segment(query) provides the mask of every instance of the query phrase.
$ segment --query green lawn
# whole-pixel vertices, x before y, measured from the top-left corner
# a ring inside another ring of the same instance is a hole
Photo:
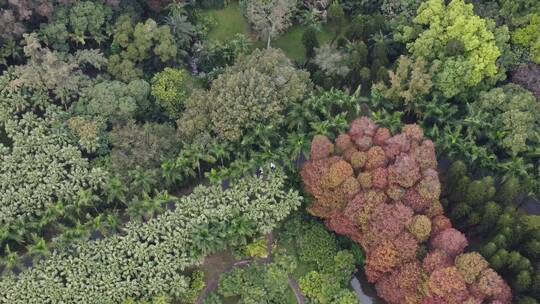
[[[221,9],[214,9],[205,11],[204,14],[212,16],[218,24],[211,29],[208,35],[209,39],[212,39],[222,41],[226,41],[232,39],[237,34],[243,34],[250,37],[249,26],[241,12],[238,2],[234,2]]]
[[[274,47],[281,48],[288,56],[290,58],[296,61],[303,62],[305,59],[305,49],[302,43],[302,37],[303,33],[307,30],[307,26],[296,25],[287,31],[287,32],[271,43]],[[320,32],[318,32],[318,40],[321,45],[332,40],[333,34],[332,25],[328,24],[325,24]]]
[[[231,39],[237,34],[243,34],[252,38],[255,47],[261,48],[266,46],[266,42],[255,40],[250,30],[247,22],[241,12],[238,2],[234,2],[221,9],[214,9],[205,11],[204,14],[211,16],[215,19],[217,25],[212,28],[208,35],[209,39],[223,41],[227,41]],[[273,47],[281,48],[289,58],[302,63],[305,59],[305,49],[302,43],[302,36],[308,26],[296,25],[272,42]],[[333,37],[333,24],[328,23],[324,25],[318,35],[319,43],[322,44],[331,41]]]

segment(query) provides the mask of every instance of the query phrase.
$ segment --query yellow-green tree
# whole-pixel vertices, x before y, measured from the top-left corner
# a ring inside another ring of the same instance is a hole
[[[434,78],[434,84],[448,99],[462,92],[464,88],[474,87],[487,78],[494,77],[497,73],[498,68],[496,63],[501,53],[497,47],[494,34],[488,28],[487,21],[474,14],[472,4],[467,4],[462,0],[453,0],[446,6],[443,0],[430,0],[425,2],[420,6],[417,16],[413,21],[424,28],[416,40],[408,44],[408,48],[413,57],[422,57],[431,63],[431,68]]]
[[[517,44],[525,47],[529,49],[530,55],[532,60],[536,63],[540,64],[540,14],[536,14],[531,16],[529,23],[526,26],[515,31],[512,36],[512,41]]]

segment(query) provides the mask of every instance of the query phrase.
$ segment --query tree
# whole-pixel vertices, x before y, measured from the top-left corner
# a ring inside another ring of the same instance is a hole
[[[157,102],[164,107],[169,114],[173,117],[178,117],[180,114],[183,108],[184,101],[190,93],[191,88],[189,75],[187,71],[178,69],[165,68],[162,72],[155,74],[152,79],[152,89],[151,94],[155,97]]]
[[[538,64],[540,64],[540,33],[537,31],[540,26],[540,14],[533,14],[530,18],[529,24],[513,32],[512,39],[513,42],[524,47],[528,48],[533,61]]]
[[[420,116],[423,114],[419,107],[430,92],[432,87],[432,80],[427,68],[427,63],[422,57],[412,60],[405,56],[401,56],[398,61],[395,71],[389,71],[389,86],[382,82],[377,83],[373,87],[372,93],[375,97],[380,95],[384,98],[401,105],[406,111],[415,113]]]
[[[468,120],[481,119],[485,123],[483,128],[472,127],[470,131],[479,139],[487,138],[490,145],[500,148],[508,155],[515,156],[527,151],[531,146],[535,146],[539,130],[539,123],[536,117],[540,114],[540,107],[534,96],[528,91],[514,84],[509,84],[502,87],[493,89],[487,92],[481,93],[479,99],[470,106]]]
[[[184,50],[188,48],[193,39],[196,34],[196,28],[193,24],[189,22],[187,14],[183,4],[179,3],[174,3],[170,9],[169,14],[165,20],[167,25],[170,27],[172,33],[175,38],[176,44],[181,52],[185,52]]]
[[[240,3],[246,17],[254,30],[260,38],[267,41],[267,48],[270,48],[271,40],[275,38],[292,25],[292,17],[294,16],[297,6],[297,0],[242,0]]]
[[[334,36],[332,40],[332,43],[338,38],[341,33],[343,29],[343,24],[345,20],[345,14],[343,8],[340,3],[341,2],[337,0],[332,2],[332,3],[328,9],[328,16],[329,20],[335,23],[336,27]]]
[[[398,304],[407,302],[438,303],[463,303],[469,296],[469,291],[487,269],[488,264],[478,253],[469,253],[462,255],[468,242],[464,234],[453,228],[450,220],[443,215],[442,206],[439,202],[441,192],[434,144],[425,138],[422,129],[416,124],[405,125],[400,133],[392,136],[388,129],[379,127],[366,116],[355,120],[351,123],[348,132],[337,137],[335,143],[321,134],[313,138],[311,159],[305,163],[300,173],[306,192],[312,196],[313,201],[308,209],[311,214],[323,218],[327,229],[349,237],[362,246],[366,253],[365,273],[369,282],[375,283],[378,295],[389,303]],[[466,192],[472,182],[464,184],[464,201],[475,205],[469,201],[491,199],[495,192],[486,185],[493,185],[493,178],[483,178],[479,183],[486,194],[479,195],[476,183],[471,194]],[[481,291],[506,303],[509,299],[508,287],[498,276],[489,274],[485,281],[494,280],[499,289]],[[509,252],[499,251],[494,243],[489,263],[500,268],[509,264]],[[459,185],[466,171],[460,162],[451,167],[446,180]],[[517,259],[515,270],[519,270],[527,264],[523,259]],[[429,251],[423,254],[420,248],[429,239]],[[512,232],[504,231],[503,242]],[[507,221],[503,227],[512,226],[513,221]],[[324,283],[319,277],[315,285]],[[444,191],[451,193],[456,190],[451,188]],[[420,270],[420,257],[423,265]],[[419,284],[425,287],[418,289]]]
[[[72,54],[65,54],[49,50],[41,45],[36,34],[32,33],[24,36],[25,40],[24,52],[28,63],[10,69],[2,78],[2,82],[10,86],[4,86],[2,90],[9,102],[1,104],[0,116],[5,114],[10,118],[14,115],[19,115],[29,110],[36,111],[42,111],[50,104],[62,105],[66,110],[77,97],[79,92],[93,83],[93,79],[83,72],[87,68],[100,69],[106,61],[102,54],[97,50],[80,50]],[[18,94],[22,90],[28,90],[32,92],[27,94]]]
[[[453,0],[446,6],[443,0],[431,0],[422,3],[414,20],[415,24],[426,27],[413,42],[409,43],[407,47],[414,58],[423,57],[428,61],[433,72],[433,79],[435,87],[443,93],[445,97],[453,97],[468,88],[474,87],[487,78],[494,77],[497,73],[497,60],[501,54],[495,43],[495,35],[489,31],[486,20],[474,15],[472,4],[467,4],[462,0]]]
[[[143,72],[142,65],[154,55],[163,63],[175,60],[177,53],[177,49],[174,38],[168,25],[159,26],[153,19],[147,19],[143,24],[142,22],[135,24],[129,15],[125,14],[118,18],[113,30],[113,40],[111,46],[112,54],[108,59],[108,71],[117,78],[126,82],[142,76]]]
[[[83,157],[67,131],[64,122],[65,113],[55,107],[51,106],[46,109],[42,118],[32,113],[23,114],[20,121],[8,121],[4,122],[7,133],[13,143],[10,149],[3,147],[0,152],[0,160],[2,164],[0,187],[1,191],[0,204],[2,211],[0,215],[0,222],[4,225],[10,226],[18,219],[38,218],[48,209],[52,208],[57,201],[75,201],[78,190],[96,191],[103,186],[106,174],[103,170],[91,167],[87,159]]]
[[[297,102],[306,94],[311,85],[308,73],[294,68],[291,62],[282,51],[271,49],[269,50],[256,50],[249,56],[241,57],[234,66],[229,67],[212,83],[209,91],[195,90],[185,105],[186,109],[178,121],[179,129],[185,139],[192,142],[197,141],[201,142],[213,138],[219,141],[226,141],[233,142],[238,141],[251,129],[258,124],[276,125],[284,117],[283,112],[288,106]]]
[[[109,23],[112,18],[112,12],[111,8],[99,3],[88,1],[81,1],[70,7],[64,6],[59,8],[54,11],[54,15],[51,21],[43,26],[40,32],[43,36],[45,43],[50,47],[62,51],[69,51],[68,39],[82,45],[86,44],[88,40],[92,40],[99,44],[105,41],[110,25]]]
[[[73,106],[73,112],[79,115],[92,117],[94,119],[102,119],[109,126],[111,125],[124,123],[130,119],[140,117],[148,112],[149,108],[149,101],[150,85],[144,80],[137,79],[126,83],[118,81],[104,81],[96,84],[82,91],[79,99]]]
[[[315,56],[314,61],[317,65],[326,75],[331,76],[336,76],[345,77],[350,71],[348,64],[348,54],[338,49],[330,44],[325,44],[320,47],[315,49]]]
[[[125,125],[119,125],[114,127],[109,136],[112,148],[110,153],[112,170],[118,173],[124,178],[126,178],[129,170],[138,166],[144,170],[154,169],[160,167],[162,158],[170,158],[178,153],[180,144],[177,138],[175,129],[171,126],[167,124],[150,123],[138,124],[133,120],[129,120]]]
[[[251,238],[269,233],[296,208],[301,204],[302,197],[295,191],[285,189],[285,176],[278,169],[267,174],[264,178],[255,176],[247,177],[225,189],[218,185],[197,187],[194,192],[175,201],[174,208],[144,223],[131,222],[124,226],[123,233],[92,241],[75,243],[69,248],[60,248],[49,258],[42,261],[18,276],[1,276],[0,281],[0,304],[22,304],[46,301],[53,302],[57,300],[68,303],[120,303],[130,297],[141,300],[151,298],[157,295],[167,294],[184,303],[192,303],[203,288],[201,273],[190,271],[204,259],[203,246],[210,246],[208,254],[224,250],[240,238]],[[280,292],[284,295],[288,288],[287,274],[295,268],[294,260],[274,258],[275,264],[269,266],[264,281],[272,292]],[[70,239],[88,235],[88,229],[76,222],[75,227],[67,229]],[[204,231],[211,242],[197,243],[197,237]],[[251,278],[261,279],[260,269],[253,269]],[[154,204],[162,204],[164,197],[154,198]],[[17,266],[14,259],[9,265]],[[246,229],[231,230],[240,226]],[[132,284],[134,277],[138,283]],[[256,303],[261,298],[254,297]],[[282,304],[286,301],[275,301]]]
[[[315,49],[319,47],[319,42],[317,38],[317,34],[316,30],[312,27],[310,27],[303,33],[302,38],[302,42],[306,51],[306,58],[310,58],[314,57],[315,53]]]

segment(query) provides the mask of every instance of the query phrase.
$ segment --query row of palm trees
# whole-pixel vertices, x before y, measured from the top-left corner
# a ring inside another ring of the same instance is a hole
[[[102,197],[89,190],[80,190],[74,200],[68,204],[60,201],[47,210],[37,218],[16,221],[16,225],[0,227],[0,244],[2,248],[0,258],[0,272],[23,270],[25,264],[29,265],[49,255],[53,250],[63,248],[72,244],[108,236],[118,232],[125,221],[146,221],[165,210],[167,204],[176,200],[174,196],[168,194],[167,190],[154,190],[158,181],[153,174],[138,168],[130,173],[131,182],[128,188],[118,177],[110,178],[106,185]]]

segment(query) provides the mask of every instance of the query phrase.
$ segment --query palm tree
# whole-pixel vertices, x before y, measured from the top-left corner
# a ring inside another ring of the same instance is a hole
[[[224,144],[219,143],[217,144],[212,144],[209,148],[209,154],[214,156],[215,158],[220,160],[222,166],[224,166],[224,160],[225,158],[229,159],[229,154],[227,150],[226,149],[226,145]]]
[[[170,195],[167,190],[163,191],[157,192],[153,199],[156,203],[157,204],[161,206],[164,206],[170,202],[176,201],[177,199],[177,197]]]
[[[170,27],[173,34],[176,39],[177,45],[183,50],[182,46],[186,46],[190,44],[195,33],[195,28],[189,21],[185,13],[185,9],[174,8],[170,11],[169,15],[165,19],[166,24]]]
[[[143,192],[143,197],[141,201],[140,200],[142,215],[145,220],[148,220],[160,213],[164,211],[163,201],[159,199],[151,198],[148,194],[144,193]]]
[[[48,226],[57,222],[60,217],[55,207],[46,210],[39,218],[36,222],[35,225],[37,232],[43,232],[44,229]]]
[[[16,252],[11,250],[10,246],[6,244],[4,251],[4,256],[0,258],[0,266],[3,266],[3,273],[7,271],[12,271],[16,269],[20,270],[23,268],[23,264],[21,256]]]
[[[32,243],[26,246],[27,250],[27,253],[33,260],[35,263],[39,258],[43,257],[46,257],[50,255],[50,251],[49,246],[45,239],[41,237],[39,237],[35,234],[32,234]]]
[[[87,220],[86,224],[88,228],[92,231],[96,231],[102,234],[103,235],[107,235],[108,233],[105,215],[102,213],[94,217],[91,217],[88,213],[87,216]]]
[[[152,189],[157,182],[155,175],[155,170],[145,170],[141,167],[137,166],[135,170],[130,170],[129,174],[132,180],[132,190],[136,190],[139,189],[147,193],[151,193]]]
[[[89,190],[79,190],[75,199],[72,204],[68,204],[66,207],[68,217],[73,220],[77,220],[84,212],[88,208],[93,207],[97,211],[96,207],[93,203],[99,202],[100,198],[91,191]]]
[[[221,174],[221,170],[219,171],[214,168],[207,172],[205,172],[205,177],[209,179],[209,181],[213,184],[217,184],[221,182],[222,180]]]
[[[182,174],[179,172],[177,164],[177,160],[173,159],[170,159],[163,161],[161,165],[161,176],[164,180],[167,187],[171,187],[178,183],[182,181]]]
[[[90,235],[88,228],[77,219],[74,227],[69,227],[61,224],[62,233],[58,239],[60,245],[65,246],[78,241],[84,241],[88,239]]]
[[[108,228],[112,231],[117,231],[121,224],[121,220],[119,215],[118,212],[114,211],[116,212],[112,212],[106,215],[105,221]]]
[[[210,163],[214,163],[216,160],[213,156],[207,153],[203,147],[199,146],[195,146],[190,152],[190,160],[192,165],[192,169],[197,169],[198,175],[200,179],[201,177],[201,168],[202,162]]]
[[[107,200],[109,204],[113,202],[118,201],[125,203],[126,198],[125,195],[126,190],[121,180],[117,177],[112,177],[114,178],[109,179],[106,186]]]
[[[13,241],[17,243],[22,243],[24,238],[23,237],[19,232],[15,230],[11,227],[6,225],[7,226],[4,226],[0,227],[0,245],[2,245],[10,241]]]
[[[302,153],[306,159],[308,158],[310,149],[310,142],[305,134],[301,133],[289,133],[288,140],[287,138],[288,145],[287,145],[291,153],[290,157],[295,160],[299,158]]]
[[[315,134],[324,135],[326,135],[325,136],[330,134],[331,125],[329,121],[325,120],[325,121],[316,122],[312,122],[311,121],[310,126],[313,130]]]

